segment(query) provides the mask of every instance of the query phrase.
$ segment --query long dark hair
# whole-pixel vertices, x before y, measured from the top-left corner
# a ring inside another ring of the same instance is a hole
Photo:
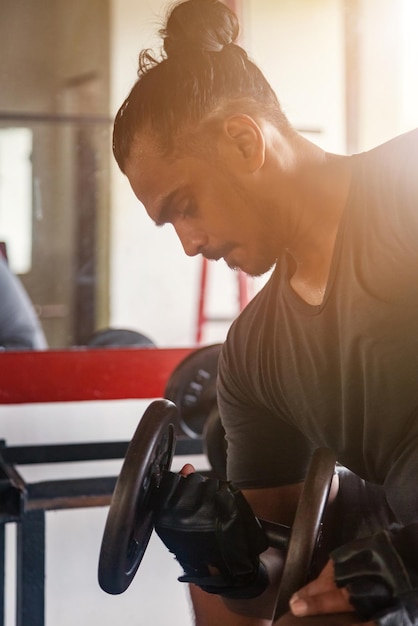
[[[226,5],[217,0],[187,0],[174,6],[168,16],[165,28],[160,31],[163,41],[163,50],[159,59],[148,50],[143,50],[139,57],[138,79],[116,115],[113,136],[113,149],[115,157],[122,171],[135,137],[142,131],[150,132],[155,139],[161,152],[169,156],[175,148],[182,150],[186,134],[190,137],[200,124],[215,114],[227,111],[262,115],[272,123],[282,129],[290,127],[273,90],[259,68],[251,61],[243,48],[234,43],[239,35],[239,25],[237,17]]]

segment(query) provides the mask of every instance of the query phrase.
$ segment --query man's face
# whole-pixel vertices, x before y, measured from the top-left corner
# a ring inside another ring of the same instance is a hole
[[[187,255],[192,256],[201,254],[208,259],[216,260],[223,258],[229,267],[240,269],[251,275],[260,275],[269,270],[276,261],[278,245],[272,225],[269,221],[268,211],[264,211],[257,196],[254,180],[246,184],[245,177],[238,175],[220,159],[212,158],[206,159],[194,156],[182,157],[172,161],[145,149],[140,159],[131,156],[126,164],[125,172],[135,194],[144,206],[151,219],[159,226],[169,223],[174,227]]]

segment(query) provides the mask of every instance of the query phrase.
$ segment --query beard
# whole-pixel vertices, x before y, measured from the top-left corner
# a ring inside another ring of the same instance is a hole
[[[227,266],[234,271],[241,271],[247,275],[253,278],[261,277],[272,269],[276,264],[278,259],[277,260],[277,256],[272,260],[265,257],[256,259],[251,262],[248,259],[248,263],[244,262],[240,264],[236,262],[232,259],[226,262]]]

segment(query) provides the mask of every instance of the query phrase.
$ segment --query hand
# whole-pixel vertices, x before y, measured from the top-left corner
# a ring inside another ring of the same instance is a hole
[[[154,530],[183,568],[183,573],[179,580],[188,583],[193,583],[209,593],[233,599],[249,599],[262,594],[269,582],[268,574],[260,556],[268,547],[268,540],[245,497],[228,482],[196,473],[192,465],[187,464],[177,473],[165,473],[159,487]]]
[[[182,468],[179,473],[181,475],[184,477],[186,477],[190,474],[195,472],[196,471],[193,465],[189,463],[186,463]]]
[[[325,567],[317,578],[295,593],[290,600],[290,608],[292,613],[296,616],[302,616],[334,613],[353,612],[355,608],[350,604],[348,591],[344,588],[340,588],[336,586],[334,578],[334,568],[333,563],[330,559]]]
[[[329,560],[327,564],[320,574],[317,579],[308,584],[295,593],[290,600],[290,607],[292,614],[298,617],[303,617],[323,614],[344,613],[354,612],[354,607],[350,604],[348,591],[344,588],[340,588],[336,586],[334,578],[334,568],[332,560]],[[362,621],[361,626],[376,626],[374,621],[369,621],[366,623]]]

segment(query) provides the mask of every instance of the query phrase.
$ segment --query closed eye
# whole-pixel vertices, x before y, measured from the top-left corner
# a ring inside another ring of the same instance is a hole
[[[158,217],[155,221],[156,226],[160,227],[167,223],[173,224],[178,218],[185,219],[195,216],[197,212],[197,204],[190,198],[185,190],[176,190],[166,196],[162,201]]]
[[[185,206],[181,208],[177,211],[177,215],[183,219],[185,219],[193,217],[197,214],[197,207],[196,203],[192,201],[188,201]]]

